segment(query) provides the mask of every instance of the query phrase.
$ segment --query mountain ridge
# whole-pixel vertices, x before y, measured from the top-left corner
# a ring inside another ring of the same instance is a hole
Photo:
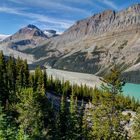
[[[37,58],[37,62],[45,65],[49,65],[55,68],[74,71],[92,73],[97,75],[102,76],[111,68],[114,63],[120,65],[121,69],[125,71],[134,65],[139,62],[140,46],[140,38],[139,40],[140,34],[140,4],[136,4],[118,12],[110,10],[105,11],[94,15],[85,19],[78,21],[61,35],[55,38],[50,39],[47,41],[45,46],[45,42],[36,49],[31,51]],[[42,57],[38,58],[36,54],[41,47],[44,55]],[[54,54],[59,50],[59,55]],[[51,54],[47,52],[53,51]]]
[[[34,64],[40,64],[45,66],[49,66],[54,68],[73,71],[77,72],[81,72],[90,73],[101,76],[105,75],[113,65],[114,63],[118,65],[123,71],[128,73],[132,73],[133,67],[140,62],[140,4],[136,4],[118,12],[113,11],[111,10],[107,10],[101,13],[95,14],[92,16],[82,20],[78,21],[68,29],[61,35],[43,40],[37,45],[31,48],[27,47],[25,52],[35,57]],[[128,74],[126,77],[129,83],[131,81],[131,77],[130,79]],[[140,77],[133,74],[136,79],[140,78]],[[136,83],[139,80],[135,80]]]

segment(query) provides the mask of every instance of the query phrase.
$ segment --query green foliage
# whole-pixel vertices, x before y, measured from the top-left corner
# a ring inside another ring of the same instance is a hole
[[[68,129],[68,122],[67,115],[68,111],[66,105],[66,98],[67,97],[63,96],[62,95],[60,108],[58,116],[56,129],[57,131],[56,132],[56,136],[58,140],[65,140],[66,138],[67,133]]]
[[[134,119],[134,123],[133,127],[134,133],[132,137],[132,140],[139,140],[140,138],[140,106],[137,110],[137,114],[135,118]]]
[[[116,110],[114,104],[113,106],[113,102],[112,105],[110,100],[107,105],[101,104],[103,105],[97,105],[95,109],[91,112],[93,116],[92,120],[93,124],[91,134],[94,138],[95,139],[99,140],[102,139],[122,140],[125,140],[127,136],[127,133],[122,131],[121,128],[122,128],[121,121],[124,121],[125,119],[120,111]]]
[[[35,92],[32,91],[34,90],[30,88],[28,89],[22,89],[20,93],[17,93],[18,99],[19,99],[19,103],[16,106],[17,112],[19,113],[18,122],[20,123],[23,130],[32,137],[38,137],[42,135],[40,132],[43,132],[41,131],[43,128],[43,123],[44,125],[43,119],[43,115],[40,104],[39,99],[41,95],[41,93]]]
[[[25,133],[24,128],[21,127],[23,126],[19,126],[19,127],[16,139],[19,140],[29,140],[29,136],[26,134]]]
[[[6,94],[8,94],[7,91],[7,87],[6,72],[6,64],[4,56],[2,52],[0,52],[0,99],[2,103],[2,105],[6,105],[6,99],[8,95]]]
[[[64,82],[57,79],[53,79],[53,77],[48,77],[46,71],[41,70],[38,66],[33,73],[29,73],[27,61],[24,61],[19,58],[16,60],[11,57],[6,60],[1,51],[0,53],[0,103],[1,101],[0,110],[0,140],[44,140],[89,140],[93,139],[106,140],[121,140],[126,139],[127,135],[125,131],[122,131],[120,122],[125,120],[121,113],[123,110],[128,109],[136,110],[139,106],[139,102],[134,99],[135,98],[125,97],[121,94],[123,83],[120,77],[120,72],[114,68],[111,72],[111,74],[107,75],[104,79],[105,84],[103,90],[96,88],[90,88],[85,85],[71,85],[69,81]],[[137,140],[139,137],[139,127],[138,123],[139,117],[139,112],[136,121],[137,122],[134,129],[136,134]],[[55,95],[54,99],[48,100],[45,94],[47,91]],[[92,107],[90,109],[86,108],[85,103],[91,102],[92,100],[92,104],[87,104]]]
[[[102,85],[102,89],[107,92],[114,94],[122,93],[122,88],[124,85],[125,84],[123,80],[122,82],[121,75],[121,71],[116,67],[118,66],[114,66],[111,70],[112,71],[108,74],[102,79],[101,79],[104,83]]]
[[[9,120],[9,117],[4,113],[3,108],[0,104],[0,140],[11,140],[15,139],[16,133],[16,129],[15,128]]]
[[[91,73],[93,74],[99,71],[100,67],[97,65],[94,64],[99,61],[99,57],[95,58],[95,57],[88,59],[88,57],[86,56],[88,56],[87,52],[82,52],[80,51],[78,52],[73,53],[71,56],[68,56],[64,58],[63,57],[56,61],[54,62],[56,63],[52,64],[53,68],[60,69],[62,69],[72,71],[87,73]],[[100,51],[101,50],[97,50],[92,53],[93,57],[95,55],[99,55]]]

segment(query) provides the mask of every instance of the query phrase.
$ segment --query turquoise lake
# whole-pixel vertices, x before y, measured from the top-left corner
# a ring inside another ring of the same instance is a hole
[[[139,99],[140,101],[140,84],[136,84],[126,83],[126,84],[123,88],[124,95],[129,95],[130,97],[134,96],[136,98],[134,99]]]

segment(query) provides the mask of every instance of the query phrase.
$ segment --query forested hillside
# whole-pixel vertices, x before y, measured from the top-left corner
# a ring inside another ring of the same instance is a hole
[[[0,52],[0,140],[125,140],[129,139],[140,140],[140,132],[139,134],[140,125],[139,118],[140,120],[139,102],[133,98],[125,97],[121,94],[122,92],[122,87],[124,84],[120,78],[120,72],[114,67],[110,74],[106,76],[103,80],[105,84],[101,85],[101,89],[93,89],[83,85],[80,86],[76,85],[70,85],[69,81],[65,82],[56,79],[55,81],[52,77],[48,77],[46,72],[38,67],[33,73],[29,73],[27,62],[22,60],[19,58],[16,60],[11,57],[6,60],[2,52]],[[133,125],[131,129],[134,132],[130,133],[126,128],[125,130],[125,125],[132,119],[131,112],[127,115],[123,115],[122,112],[126,110],[137,111],[137,117],[133,118],[135,123]],[[61,99],[58,106],[56,108],[56,103],[52,100],[47,99],[47,93],[53,94],[56,98],[58,97]]]

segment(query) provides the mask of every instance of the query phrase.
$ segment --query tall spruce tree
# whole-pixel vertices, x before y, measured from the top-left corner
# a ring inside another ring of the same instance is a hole
[[[137,110],[137,114],[135,118],[134,119],[133,130],[134,134],[133,134],[131,139],[134,140],[139,140],[140,138],[140,106]]]
[[[6,103],[8,98],[8,94],[7,81],[6,68],[6,64],[4,56],[2,51],[0,51],[0,100],[2,104],[2,105],[6,106]]]
[[[122,88],[125,84],[125,83],[121,78],[121,72],[116,65],[111,69],[111,72],[105,76],[103,77],[105,78],[101,79],[104,83],[103,83],[101,87],[102,87],[103,90],[110,93],[114,95],[120,93],[122,93]]]
[[[79,124],[78,126],[78,121],[77,106],[77,100],[74,99],[73,90],[70,98],[69,115],[68,122],[69,120],[68,127],[68,132],[67,130],[68,134],[67,135],[69,139],[77,139],[79,137],[78,130]]]
[[[19,121],[20,125],[24,130],[30,137],[30,138],[35,139],[37,136],[37,138],[42,136],[43,130],[43,125],[44,123],[42,119],[43,116],[42,111],[40,105],[38,101],[38,98],[39,94],[35,92],[33,92],[32,88],[28,89],[24,89],[19,93],[17,95],[19,99],[19,103],[16,106],[17,111],[19,114],[18,123]]]
[[[56,132],[57,138],[59,140],[65,140],[67,136],[65,135],[67,135],[68,127],[68,120],[67,116],[68,110],[66,106],[66,98],[64,94],[61,99],[60,110],[58,115],[57,128]]]

